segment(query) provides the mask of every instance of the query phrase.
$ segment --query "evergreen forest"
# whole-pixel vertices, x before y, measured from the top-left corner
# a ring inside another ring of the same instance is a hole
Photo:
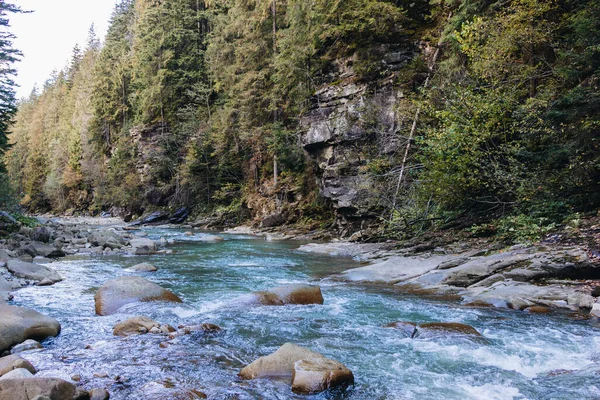
[[[43,86],[24,99],[6,98],[1,81],[0,146],[4,153],[3,190],[21,207],[32,212],[93,213],[109,212],[130,219],[158,209],[176,210],[186,206],[196,216],[211,216],[224,224],[268,221],[278,224],[336,228],[346,236],[368,228],[376,237],[414,235],[432,228],[461,224],[483,234],[520,235],[530,239],[577,215],[596,211],[600,202],[600,0],[121,0],[115,5],[106,39],[100,40],[91,28],[87,42],[75,47],[66,67],[50,76]],[[3,60],[15,54],[1,48]],[[320,139],[308,140],[318,130]]]

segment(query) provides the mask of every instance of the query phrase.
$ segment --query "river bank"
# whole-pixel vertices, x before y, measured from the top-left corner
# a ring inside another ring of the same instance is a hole
[[[357,376],[357,386],[348,398],[370,398],[386,367],[375,365],[365,371],[364,359],[383,338],[394,343],[384,363],[397,359],[393,347],[432,345],[448,339],[430,339],[426,334],[414,340],[415,330],[427,331],[427,324],[437,321],[471,324],[489,340],[505,333],[512,319],[532,332],[518,331],[517,341],[525,342],[530,334],[547,335],[534,325],[545,326],[547,320],[523,321],[523,317],[535,312],[555,310],[577,311],[577,318],[588,317],[593,285],[591,280],[545,278],[545,286],[534,280],[520,282],[513,279],[519,267],[537,273],[590,273],[594,261],[568,247],[474,248],[464,245],[429,248],[422,244],[398,249],[396,243],[362,244],[343,242],[309,243],[307,236],[296,236],[304,241],[288,241],[292,235],[241,228],[222,233],[198,231],[189,226],[130,227],[118,220],[76,220],[47,220],[45,225],[31,230],[25,228],[4,243],[7,260],[3,275],[13,288],[9,292],[16,298],[8,304],[29,307],[60,320],[63,331],[43,349],[28,351],[23,355],[41,370],[41,377],[52,377],[51,370],[60,371],[59,377],[74,384],[78,374],[84,377],[78,387],[90,393],[95,388],[107,390],[116,398],[152,393],[159,398],[177,398],[195,389],[213,399],[232,390],[227,382],[236,382],[234,392],[244,398],[256,398],[266,383],[247,384],[231,376],[259,357],[272,352],[291,339],[346,364]],[[171,306],[136,302],[120,308],[118,313],[100,317],[92,312],[95,294],[112,278],[142,276],[177,294],[184,303]],[[203,353],[194,342],[199,340],[212,351],[197,361],[201,366],[225,352],[227,361],[217,362],[213,385],[188,383],[187,378],[174,383],[178,394],[160,379],[165,373],[155,371],[173,363],[172,357],[194,358],[184,348]],[[274,309],[268,305],[282,292],[270,290],[276,286],[303,283],[324,288],[325,305],[290,305]],[[139,315],[148,315],[156,324],[145,329],[159,331],[138,342],[131,338],[119,342],[111,336],[114,325]],[[137,353],[138,349],[151,360],[153,377],[149,383],[140,371],[117,361],[120,354]],[[489,285],[495,297],[467,298],[477,285],[460,286],[464,282],[489,280],[487,274],[503,278]],[[584,326],[571,326],[558,314],[557,321],[546,315],[548,323],[565,325],[563,342],[573,331],[585,333]],[[546,360],[525,376],[551,373],[561,362]],[[517,282],[509,296],[498,295],[498,282]],[[524,309],[532,313],[486,311],[487,305]],[[278,384],[267,384],[270,399],[287,392]],[[248,307],[248,302],[238,300],[251,292],[257,293],[259,306]],[[156,265],[159,271],[134,270],[144,262]],[[508,357],[504,350],[496,349],[487,361]],[[419,302],[435,308],[425,314],[416,313]],[[359,340],[365,347],[360,357],[350,344]],[[541,289],[536,293],[520,290],[522,283]],[[240,352],[240,338],[253,344]],[[225,329],[208,332],[205,324],[220,326]],[[225,284],[220,290],[209,289],[222,279]],[[510,398],[511,390],[493,398]],[[115,353],[107,362],[102,352]],[[100,360],[107,363],[111,371],[105,372]],[[477,389],[481,395],[481,384],[469,383]],[[467,339],[464,356],[472,345]],[[393,398],[384,390],[381,398]],[[72,302],[75,310],[64,310]],[[567,263],[564,257],[578,257]],[[524,390],[525,381],[516,386]],[[339,340],[348,341],[340,348]],[[59,332],[47,332],[50,337]],[[458,392],[449,397],[461,397]],[[361,326],[361,330],[347,328]]]

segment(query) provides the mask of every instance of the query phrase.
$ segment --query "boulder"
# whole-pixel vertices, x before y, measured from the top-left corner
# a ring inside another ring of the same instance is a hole
[[[33,377],[33,374],[28,370],[24,368],[18,368],[11,371],[0,377],[0,380],[9,379],[15,379],[28,378]]]
[[[4,304],[0,304],[0,353],[9,348],[28,339],[42,340],[50,336],[57,336],[60,332],[61,327],[58,321],[31,309]]]
[[[10,299],[11,297],[10,292],[14,289],[11,283],[9,282],[1,276],[0,277],[0,303],[1,303]]]
[[[88,242],[94,246],[98,246],[103,248],[108,247],[111,249],[118,249],[122,247],[126,244],[126,240],[117,234],[113,231],[109,230],[97,230],[92,232],[88,238]]]
[[[45,266],[13,259],[7,261],[7,269],[16,277],[37,281],[41,281],[45,279],[49,279],[53,282],[58,282],[63,280],[58,273],[54,270]]]
[[[294,284],[274,288],[269,291],[263,291],[255,292],[248,296],[241,297],[242,302],[255,303],[265,305],[277,305],[298,304],[302,305],[315,304],[323,304],[324,300],[319,286],[300,284]]]
[[[286,343],[273,353],[258,359],[240,371],[239,376],[244,379],[269,378],[275,378],[288,377],[292,379],[292,390],[299,393],[317,393],[334,387],[347,386],[354,383],[354,378],[352,372],[342,364],[326,357],[321,354],[291,343]]]
[[[137,316],[118,323],[114,326],[113,335],[118,336],[127,336],[146,333],[153,328],[159,328],[161,324],[147,317],[141,316]]]
[[[47,227],[41,226],[42,227],[38,227],[34,228],[31,238],[35,241],[37,241],[47,243],[49,242],[51,237],[51,233],[49,229]]]
[[[468,335],[478,337],[482,337],[482,335],[474,328],[468,325],[460,323],[438,322],[433,322],[431,323],[426,323],[418,325],[413,337],[430,337],[435,336],[458,335]]]
[[[177,210],[171,215],[169,219],[169,223],[178,224],[182,223],[187,219],[191,212],[192,211],[185,207],[182,207]]]
[[[157,248],[157,244],[153,240],[146,238],[135,238],[130,240],[130,246],[134,249],[134,253],[137,255],[152,254],[156,252]],[[137,254],[143,250],[144,254]]]
[[[35,242],[30,245],[35,249],[37,255],[44,257],[52,258],[65,257],[65,252],[61,249],[53,245],[49,245],[39,242]]]
[[[97,291],[94,297],[95,301],[95,310],[98,315],[107,315],[115,313],[118,309],[124,305],[135,302],[160,301],[183,302],[178,296],[154,283],[137,276],[126,276],[114,279],[107,282]]]
[[[25,369],[34,374],[37,372],[34,366],[28,361],[24,359],[21,356],[14,354],[8,356],[0,358],[0,376],[3,376],[9,372],[16,369]]]
[[[152,213],[130,224],[132,226],[148,224],[154,224],[159,223],[165,221],[169,219],[169,214],[165,211],[160,210]]]
[[[154,265],[147,263],[141,263],[125,269],[127,270],[125,271],[138,272],[154,272],[158,270]]]
[[[43,348],[43,347],[38,341],[31,339],[27,339],[22,343],[15,345],[11,350],[11,354],[16,354],[27,351],[32,350]]]
[[[591,309],[590,314],[590,315],[595,317],[600,318],[600,303],[594,303]]]
[[[102,388],[94,388],[88,391],[90,398],[90,400],[107,400],[111,397],[109,393],[106,389]]]
[[[287,215],[282,213],[277,213],[266,216],[261,222],[261,226],[262,228],[278,226],[283,224],[285,223],[287,219]]]
[[[0,400],[32,400],[39,396],[46,397],[52,400],[70,400],[76,398],[77,390],[73,384],[58,378],[47,378],[29,377],[31,378],[10,379],[0,380]]]

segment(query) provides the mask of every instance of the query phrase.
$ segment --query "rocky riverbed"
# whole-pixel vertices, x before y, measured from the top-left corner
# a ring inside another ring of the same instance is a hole
[[[169,260],[178,250],[176,241],[217,246],[233,237],[255,239],[258,234],[265,243],[293,239],[293,233],[258,232],[242,227],[223,234],[200,232],[190,227],[178,227],[177,240],[167,234],[156,235],[114,219],[51,219],[34,228],[22,227],[0,246],[0,371],[0,399],[61,398],[98,399],[107,398],[117,385],[116,395],[121,398],[132,390],[118,386],[123,377],[116,376],[109,384],[96,372],[82,380],[78,373],[52,375],[46,368],[42,375],[36,373],[36,365],[27,361],[27,354],[41,347],[38,342],[60,335],[65,326],[55,318],[20,304],[19,288],[33,294],[36,288],[47,296],[53,285],[69,287],[69,272],[58,260],[67,257],[84,257],[128,260],[124,269],[111,279],[105,278],[92,288],[97,318],[111,318],[111,334],[122,337],[149,335],[161,349],[177,348],[181,341],[199,332],[208,338],[225,330],[212,322],[169,317],[166,321],[132,314],[128,310],[138,304],[171,304],[184,315],[198,313],[185,305],[187,297],[153,282],[153,274],[162,274],[163,266],[154,266],[153,259]],[[596,258],[583,246],[548,243],[500,248],[494,245],[472,247],[458,242],[443,247],[421,246],[398,248],[395,243],[367,244],[334,241],[327,243],[310,243],[291,245],[298,253],[330,257],[338,263],[346,257],[348,267],[319,272],[321,278],[307,282],[276,280],[257,290],[229,298],[216,307],[242,309],[249,307],[304,307],[311,311],[329,301],[315,282],[336,287],[337,282],[354,285],[359,293],[363,287],[381,286],[386,291],[446,300],[463,307],[499,307],[538,313],[568,311],[578,318],[595,318],[598,310],[596,299],[600,291],[596,289],[600,268]],[[239,363],[239,379],[273,378],[288,382],[290,391],[299,395],[335,389],[339,391],[354,385],[356,372],[339,361],[314,351],[309,346],[280,342],[281,347],[269,355],[263,351],[253,352],[255,359]],[[474,338],[484,345],[489,342],[485,334],[460,320],[382,320],[375,323],[381,327],[394,330],[399,337],[419,341],[457,335]],[[214,392],[187,387],[184,391],[171,392],[145,385],[135,393],[158,398],[192,398],[215,397]],[[320,351],[327,351],[327,347],[317,346]],[[183,301],[182,310],[175,305]],[[159,228],[168,233],[168,226]]]

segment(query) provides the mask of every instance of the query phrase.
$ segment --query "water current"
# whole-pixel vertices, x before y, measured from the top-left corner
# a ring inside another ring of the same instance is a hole
[[[508,310],[464,307],[455,302],[423,298],[402,293],[390,286],[358,285],[335,280],[335,273],[360,265],[352,259],[301,253],[294,242],[270,242],[258,237],[224,234],[225,241],[214,243],[200,242],[201,235],[185,236],[183,230],[146,229],[150,238],[174,238],[173,254],[147,256],[71,256],[49,264],[63,276],[63,281],[48,287],[29,287],[15,292],[15,302],[53,316],[61,322],[62,334],[44,342],[45,349],[23,353],[40,371],[41,376],[69,377],[80,374],[84,388],[106,387],[113,399],[154,399],[193,398],[192,390],[206,394],[209,399],[366,399],[600,399],[600,330],[594,322],[574,320],[565,315],[537,315]],[[274,351],[287,341],[302,345],[343,363],[353,371],[357,383],[344,393],[323,393],[312,396],[294,395],[285,380],[241,380],[237,375],[241,368],[258,358]],[[140,303],[124,306],[117,315],[95,316],[93,295],[97,289],[108,279],[133,274],[140,275],[176,293],[184,300],[184,304]],[[112,327],[119,321],[135,315],[143,315],[174,326],[207,322],[219,325],[224,330],[215,334],[194,333],[173,339],[167,349],[158,346],[166,337],[150,334],[124,338],[112,336]],[[247,293],[290,283],[307,283],[321,285],[325,305],[295,306],[236,306],[234,299]],[[464,337],[408,338],[384,325],[397,320],[417,322],[460,322],[473,326],[487,338],[487,342],[470,340]],[[123,269],[146,260],[160,269],[153,273],[131,273]]]

